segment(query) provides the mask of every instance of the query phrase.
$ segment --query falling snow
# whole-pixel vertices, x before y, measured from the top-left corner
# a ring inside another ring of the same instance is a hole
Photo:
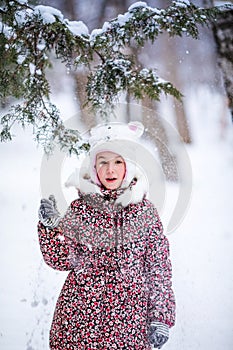
[[[192,199],[182,224],[169,236],[173,269],[173,280],[177,301],[177,322],[170,335],[170,340],[165,350],[195,349],[204,350],[208,349],[215,350],[231,350],[233,345],[232,331],[233,295],[233,282],[231,274],[233,237],[231,229],[232,204],[229,200],[229,195],[232,191],[232,178],[233,174],[232,159],[232,138],[230,134],[230,125],[226,128],[224,138],[221,138],[219,126],[219,116],[223,107],[223,101],[219,95],[211,93],[208,89],[190,91],[187,97],[187,106],[193,131],[194,144],[186,148],[192,165],[193,177]],[[29,133],[19,130],[21,135],[11,143],[1,145],[1,181],[0,186],[1,194],[0,205],[2,216],[1,222],[0,255],[1,276],[0,303],[1,312],[0,317],[1,328],[0,347],[5,350],[18,349],[48,349],[48,334],[56,301],[66,276],[66,272],[57,272],[49,268],[42,260],[37,239],[37,214],[40,197],[40,173],[42,154],[36,147]],[[166,229],[177,194],[176,185],[169,185],[167,189],[167,200],[161,216]],[[67,115],[73,115],[74,102],[70,97],[70,90],[67,94],[59,96],[56,101]],[[63,187],[64,193],[67,203],[76,197],[76,193]],[[64,164],[76,167],[68,158]],[[66,181],[67,169],[62,177],[62,182]]]

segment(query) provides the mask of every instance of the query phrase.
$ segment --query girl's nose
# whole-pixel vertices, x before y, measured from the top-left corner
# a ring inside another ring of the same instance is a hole
[[[114,169],[114,163],[110,162],[108,164],[107,170],[108,172],[112,172]]]

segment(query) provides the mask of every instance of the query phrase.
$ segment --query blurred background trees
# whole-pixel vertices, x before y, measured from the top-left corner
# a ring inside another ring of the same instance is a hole
[[[140,50],[135,48],[134,53],[138,58],[139,63],[143,65],[149,64],[159,68],[161,76],[175,84],[185,96],[186,89],[201,84],[207,84],[211,89],[220,91],[224,94],[223,84],[225,80],[229,80],[232,75],[232,67],[230,63],[226,69],[227,63],[220,63],[219,57],[225,56],[225,59],[232,62],[232,51],[226,53],[227,49],[232,50],[232,15],[233,10],[229,9],[218,16],[217,21],[208,27],[199,27],[199,40],[184,37],[180,38],[175,37],[171,38],[167,34],[162,34],[158,40],[153,44],[147,44],[145,48]],[[45,5],[54,6],[62,11],[68,18],[73,20],[81,19],[87,24],[90,31],[96,28],[101,28],[105,22],[126,11],[136,1],[128,0],[102,0],[94,2],[90,0],[73,0],[69,1],[61,0],[43,0],[38,2]],[[190,143],[192,139],[187,115],[185,112],[185,105],[174,99],[172,100],[176,122],[181,138],[186,143]],[[85,73],[82,69],[77,72],[72,72],[76,81],[76,92],[80,105],[83,107],[86,94],[84,90],[86,81]],[[194,4],[201,7],[210,7],[216,5],[222,5],[232,3],[232,1],[194,0]],[[162,8],[166,8],[172,4],[172,0],[148,0],[147,4],[153,7]],[[95,124],[94,117],[85,112],[85,108],[82,108],[81,118],[88,127]],[[144,101],[150,108],[157,103],[149,101]],[[228,69],[229,75],[223,72]],[[220,64],[222,71],[219,68],[218,64]],[[230,84],[226,82],[226,87]]]
[[[143,122],[148,132],[148,137],[153,140],[157,147],[165,175],[168,180],[177,180],[176,156],[172,146],[173,141],[163,122],[164,115],[177,129],[180,141],[188,144],[192,143],[192,128],[189,121],[189,111],[187,105],[189,94],[203,86],[207,86],[211,91],[219,93],[222,97],[223,107],[220,113],[220,126],[222,134],[224,134],[224,124],[227,104],[232,111],[232,72],[233,68],[232,59],[232,9],[228,9],[215,17],[217,21],[212,21],[209,26],[198,26],[199,40],[185,36],[171,36],[165,31],[157,37],[154,43],[146,42],[140,47],[132,42],[125,53],[133,56],[138,67],[149,67],[156,70],[165,81],[170,81],[183,95],[182,101],[171,96],[167,96],[159,102],[151,98],[146,94],[142,96],[141,103],[142,108],[140,117],[136,116],[133,106],[137,102],[129,88],[119,101],[126,102],[125,108],[121,110],[121,119],[127,121],[140,118]],[[51,1],[45,0],[37,1],[33,4],[52,6],[59,10],[70,20],[82,20],[88,27],[90,32],[96,28],[102,28],[105,22],[115,18],[120,14],[124,14],[135,1],[129,0],[101,0],[97,1],[87,0],[55,0]],[[65,90],[65,75],[69,75],[69,79],[74,87],[73,95],[77,105],[79,126],[82,123],[84,131],[101,121],[90,107],[86,105],[87,93],[86,89],[88,81],[88,69],[85,65],[72,69],[68,57],[64,62],[66,66],[66,72],[64,76],[64,66],[54,58],[50,57],[55,68],[48,73],[54,93],[61,89]],[[154,8],[165,9],[174,2],[167,0],[148,0],[147,4]],[[201,1],[193,1],[194,5],[207,8],[216,4],[212,1],[199,0]],[[78,140],[79,135],[71,130],[67,133],[63,132],[62,139]],[[90,65],[95,66],[95,58]],[[203,109],[203,119],[207,112]],[[11,101],[6,100],[4,107]],[[42,83],[41,88],[42,92],[45,87]],[[223,1],[218,3],[224,4],[227,2]],[[82,50],[86,50],[85,46]]]
[[[162,166],[167,179],[176,181],[177,175],[176,162],[171,141],[163,122],[164,113],[171,115],[181,141],[187,144],[192,143],[192,128],[189,121],[189,114],[187,104],[187,96],[193,91],[204,86],[222,96],[222,110],[219,116],[219,125],[220,133],[224,136],[224,126],[226,122],[227,104],[232,110],[232,78],[233,74],[232,57],[232,52],[226,52],[232,43],[233,31],[232,10],[223,12],[216,22],[207,27],[199,27],[199,41],[189,37],[170,37],[164,33],[153,44],[149,43],[142,48],[131,47],[131,53],[137,57],[138,64],[142,66],[149,66],[157,68],[161,77],[173,83],[183,94],[182,102],[172,97],[168,97],[161,102],[154,101],[146,97],[142,100],[142,120],[147,129],[151,130],[150,136],[156,144],[160,157]],[[58,7],[69,18],[83,20],[88,26],[90,30],[103,27],[104,22],[116,17],[120,13],[124,14],[134,1],[130,0],[102,0],[94,2],[90,0],[81,1],[75,0],[69,1],[61,0],[53,1],[43,0],[43,4]],[[87,129],[99,122],[90,109],[84,106],[86,94],[85,88],[87,80],[85,70],[80,69],[72,73],[75,83],[75,93],[80,109],[80,118]],[[131,107],[134,100],[132,96],[126,95],[128,106],[124,111],[124,119],[127,121],[135,118],[134,111]],[[172,0],[148,0],[147,4],[153,7],[165,8],[172,4]],[[209,7],[216,5],[224,5],[226,1],[211,1],[202,0],[193,2],[196,6]],[[168,109],[163,112],[163,104],[169,105]],[[203,119],[207,111],[203,109]]]

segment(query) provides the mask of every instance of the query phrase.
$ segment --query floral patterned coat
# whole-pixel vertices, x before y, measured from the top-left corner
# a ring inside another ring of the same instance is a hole
[[[169,257],[169,244],[167,239],[164,235],[162,225],[157,212],[152,203],[147,198],[136,204],[131,204],[126,207],[113,205],[118,195],[117,191],[106,191],[102,194],[83,194],[76,200],[72,202],[66,214],[55,229],[47,229],[40,221],[38,226],[40,246],[45,262],[54,269],[61,270],[70,270],[57,302],[50,333],[50,348],[54,350],[89,350],[93,349],[105,350],[109,349],[146,350],[152,349],[147,338],[148,327],[152,321],[159,321],[173,327],[175,320],[175,302],[171,284],[171,265]]]

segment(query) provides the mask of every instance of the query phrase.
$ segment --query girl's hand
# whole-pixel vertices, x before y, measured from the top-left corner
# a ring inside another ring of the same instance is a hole
[[[169,337],[169,328],[167,325],[160,322],[153,322],[150,326],[148,334],[149,341],[153,347],[157,349],[161,349],[162,347],[167,341]]]
[[[60,220],[61,216],[58,210],[57,209],[55,197],[52,194],[51,196],[50,194],[49,199],[41,199],[41,203],[39,209],[38,216],[39,214],[39,219],[45,227],[53,228],[57,226]]]

